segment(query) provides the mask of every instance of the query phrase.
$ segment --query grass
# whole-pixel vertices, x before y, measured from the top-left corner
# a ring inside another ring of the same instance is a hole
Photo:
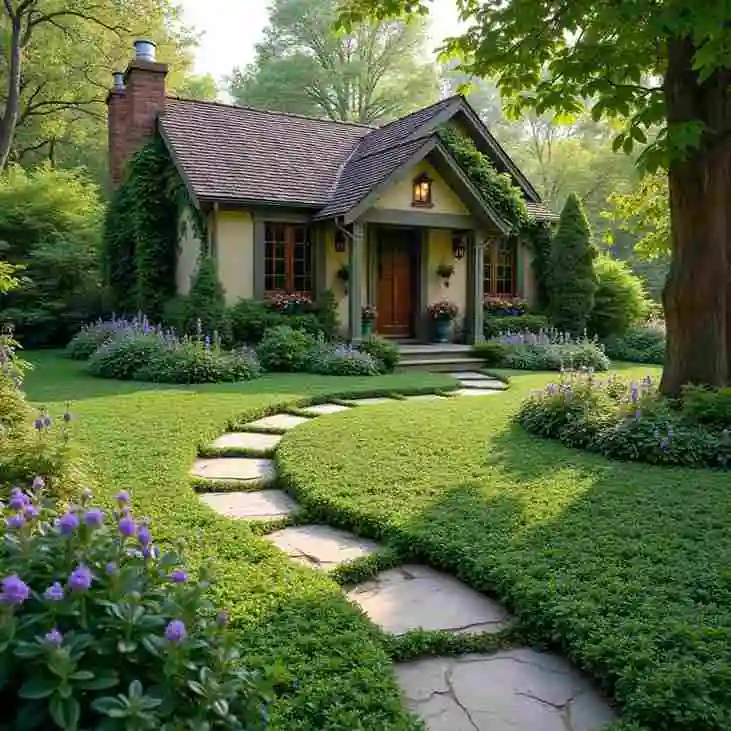
[[[219,581],[214,589],[216,602],[228,611],[251,663],[267,669],[278,685],[279,697],[271,709],[271,728],[275,731],[381,730],[408,731],[419,728],[419,723],[403,710],[387,650],[380,635],[344,597],[337,583],[324,575],[294,564],[281,552],[256,536],[248,524],[220,518],[202,504],[189,486],[187,472],[198,448],[223,431],[228,423],[325,396],[449,387],[455,382],[446,376],[420,374],[353,378],[338,378],[309,375],[267,376],[250,383],[179,387],[93,379],[84,373],[83,364],[66,360],[55,352],[24,354],[36,367],[25,382],[29,397],[58,417],[68,399],[76,416],[74,435],[92,466],[97,502],[111,506],[112,496],[122,489],[132,492],[136,513],[152,517],[155,535],[163,539],[186,538],[191,565],[213,561]]]
[[[716,731],[731,729],[731,532],[728,528],[731,503],[728,474],[696,469],[667,468],[611,461],[529,436],[510,422],[525,394],[548,383],[556,374],[513,374],[511,390],[499,397],[385,405],[334,415],[285,436],[276,455],[284,478],[312,516],[384,541],[404,558],[425,561],[500,599],[517,615],[526,634],[558,648],[592,676],[613,697],[622,711],[622,728]],[[659,375],[659,368],[620,366],[626,376]],[[403,643],[391,650],[396,656],[410,656],[416,649]],[[426,646],[438,646],[437,638],[425,638]]]

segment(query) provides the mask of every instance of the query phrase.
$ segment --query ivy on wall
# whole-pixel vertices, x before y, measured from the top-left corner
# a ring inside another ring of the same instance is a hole
[[[104,267],[111,307],[119,312],[144,312],[148,317],[157,319],[162,315],[164,306],[176,293],[175,274],[181,213],[186,208],[190,210],[198,239],[206,241],[205,220],[195,207],[162,139],[156,136],[133,155],[127,166],[125,178],[116,191],[107,211],[104,234]]]
[[[528,213],[521,190],[513,184],[512,180],[508,174],[498,172],[488,157],[478,150],[473,140],[448,126],[443,126],[438,133],[440,140],[452,155],[481,195],[511,227],[510,235],[528,245],[533,253],[533,268],[536,279],[536,303],[539,309],[544,310],[548,303],[547,281],[550,262],[551,232],[548,224],[534,219]]]

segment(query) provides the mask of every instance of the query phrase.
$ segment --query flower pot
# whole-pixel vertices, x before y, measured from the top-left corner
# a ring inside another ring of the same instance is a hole
[[[433,321],[433,338],[435,342],[442,343],[448,342],[450,338],[451,324],[451,320],[444,318],[440,318]]]
[[[374,324],[374,320],[370,319],[363,319],[361,328],[363,337],[368,337],[373,334]]]

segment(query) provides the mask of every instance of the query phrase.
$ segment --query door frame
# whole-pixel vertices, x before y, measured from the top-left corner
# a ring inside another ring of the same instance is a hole
[[[411,337],[424,342],[428,341],[428,330],[425,315],[426,304],[425,299],[428,289],[427,250],[429,229],[425,227],[387,224],[369,224],[368,229],[368,262],[367,289],[368,303],[373,303],[377,305],[378,291],[378,249],[379,233],[384,230],[409,230],[413,236],[411,283]]]

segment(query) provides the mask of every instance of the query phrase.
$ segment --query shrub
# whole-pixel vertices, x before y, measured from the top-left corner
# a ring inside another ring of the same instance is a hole
[[[486,338],[494,337],[507,332],[513,333],[522,332],[527,332],[538,333],[542,330],[549,330],[549,324],[548,320],[544,315],[528,314],[513,316],[504,316],[490,315],[485,317],[484,324],[484,334]]]
[[[101,294],[98,252],[103,207],[97,187],[86,180],[82,173],[41,167],[29,172],[12,165],[0,179],[0,258],[14,265],[23,265],[23,270],[18,278],[19,286],[4,296],[0,305],[0,323],[12,323],[18,337],[27,346],[64,345],[81,324],[98,316],[101,305]]]
[[[524,370],[558,370],[578,368],[589,368],[599,371],[608,370],[610,362],[597,340],[585,337],[575,338],[566,333],[561,333],[556,330],[541,331],[537,334],[529,333],[517,333],[500,336],[497,340],[505,346],[505,355],[501,364],[503,367]]]
[[[142,381],[188,384],[230,382],[250,380],[259,376],[261,371],[256,354],[248,349],[228,351],[196,342],[189,341],[165,349],[154,355],[148,363],[135,372],[134,379]]]
[[[377,375],[380,371],[381,364],[373,355],[361,351],[356,347],[344,344],[335,346],[319,341],[311,350],[307,359],[306,370],[310,372],[336,376]]]
[[[155,333],[123,332],[116,337],[100,346],[88,360],[88,371],[95,376],[125,380],[132,379],[138,371],[152,362],[154,358],[160,358],[164,352],[164,345]]]
[[[70,358],[78,360],[86,360],[102,345],[112,339],[115,334],[125,321],[119,321],[114,319],[106,321],[99,320],[92,324],[82,326],[78,333],[73,337],[66,347],[66,353]]]
[[[731,429],[731,387],[715,390],[689,385],[684,387],[682,394],[682,411],[685,418],[692,423],[714,426],[723,429]]]
[[[602,338],[612,335],[620,335],[647,316],[649,306],[642,282],[631,270],[626,263],[607,256],[601,256],[595,261],[594,270],[598,279],[598,284],[594,299],[594,304],[588,323],[588,330]]]
[[[522,404],[517,419],[524,428],[534,434],[557,439],[570,446],[585,448],[615,459],[647,462],[651,464],[725,468],[731,467],[731,435],[728,430],[709,428],[696,423],[672,403],[656,394],[649,378],[639,382],[627,383],[612,377],[606,381],[597,380],[593,375],[563,374],[559,384],[550,384],[544,391],[534,394]]]
[[[338,335],[340,328],[337,303],[334,293],[329,289],[322,292],[317,298],[313,304],[312,311],[316,318],[319,325],[319,329],[328,340],[334,340]]]
[[[228,331],[228,325],[226,317],[226,310],[225,293],[218,277],[216,262],[209,256],[204,256],[201,260],[195,274],[192,279],[190,291],[187,300],[189,310],[187,326],[185,332],[190,333],[211,333],[218,332],[225,341]]]
[[[13,716],[12,727],[31,730],[58,727],[71,731],[78,728],[255,729],[263,711],[264,697],[258,676],[248,671],[240,659],[224,613],[217,614],[205,593],[211,579],[205,570],[197,577],[189,576],[179,555],[171,550],[160,555],[145,521],[138,522],[128,510],[126,494],[117,495],[120,509],[109,516],[83,498],[80,506],[62,514],[37,490],[26,493],[16,488],[3,512],[9,528],[0,552],[3,612],[0,676],[5,720]]]
[[[400,352],[397,346],[393,343],[383,338],[376,335],[370,335],[362,340],[358,345],[358,349],[362,352],[367,353],[374,357],[378,361],[380,372],[389,373],[394,371],[400,359]]]
[[[284,325],[280,325],[266,331],[257,349],[257,353],[261,364],[264,369],[270,371],[301,371],[305,369],[308,358],[316,342],[312,336],[302,331]]]
[[[496,341],[486,341],[481,343],[475,344],[472,348],[472,352],[474,356],[483,360],[487,366],[499,366],[505,359],[509,350],[503,343]]]
[[[659,328],[648,326],[643,326],[629,329],[624,335],[610,337],[605,340],[605,348],[608,356],[614,360],[644,363],[663,363],[665,355],[665,333]]]
[[[242,299],[229,309],[227,316],[232,342],[237,345],[245,344],[255,345],[261,342],[266,331],[279,326],[285,326],[314,335],[323,334],[330,339],[327,330],[327,325],[323,325],[321,318],[322,314],[309,313],[301,314],[288,314],[273,309],[268,303],[259,301]]]
[[[593,267],[596,251],[591,241],[590,227],[580,200],[575,194],[570,194],[562,211],[558,230],[552,244],[549,286],[549,310],[551,322],[557,329],[579,335],[586,329],[589,315],[592,311],[597,284],[597,279]]]

